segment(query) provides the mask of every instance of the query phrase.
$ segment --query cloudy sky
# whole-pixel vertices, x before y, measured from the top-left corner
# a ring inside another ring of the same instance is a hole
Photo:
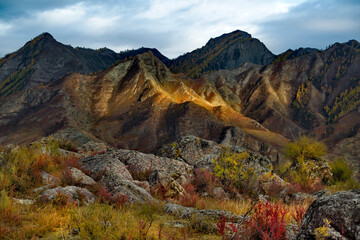
[[[94,48],[107,47],[116,51],[137,48],[144,46],[157,48],[165,55],[171,58],[203,46],[211,38],[238,29],[246,31],[262,41],[273,52],[277,54],[290,48],[311,47],[323,49],[335,42],[345,42],[351,39],[360,40],[360,0],[90,0],[86,1],[78,0],[0,0],[0,57],[16,50],[33,38],[44,32],[49,32],[60,42],[75,46]]]

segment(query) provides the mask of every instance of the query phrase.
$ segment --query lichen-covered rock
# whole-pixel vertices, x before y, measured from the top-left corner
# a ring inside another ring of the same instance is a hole
[[[205,140],[197,137],[191,136],[186,136],[170,144],[164,145],[157,153],[157,155],[180,160],[183,161],[196,168],[203,168],[208,170],[212,170],[213,162],[216,158],[220,155],[224,148],[223,146],[212,141]],[[270,160],[266,157],[260,154],[244,148],[239,146],[230,145],[226,147],[230,152],[236,153],[240,153],[246,151],[248,152],[250,156],[247,160],[247,166],[255,169],[255,171],[262,172],[267,172],[271,170],[272,165]]]
[[[161,148],[156,155],[165,157],[179,160],[184,161],[190,165],[195,166],[200,158],[204,156],[212,153],[215,151],[219,151],[219,147],[217,143],[203,139],[193,136],[186,136],[170,144],[167,144],[161,147]]]
[[[122,179],[132,181],[133,179],[131,175],[124,164],[117,158],[114,151],[107,151],[105,153],[85,158],[79,161],[81,165],[82,168],[87,170],[90,176],[91,177],[96,180],[100,180],[102,177],[106,172],[110,172],[117,175]]]
[[[167,190],[165,194],[166,197],[171,198],[177,197],[183,195],[185,193],[185,189],[176,181],[172,179],[171,179],[167,186]]]
[[[79,203],[83,202],[87,203],[91,203],[95,201],[95,196],[89,191],[87,189],[74,186],[68,186],[64,187],[58,187],[51,189],[46,190],[39,195],[39,200],[42,201],[53,201],[57,199],[57,198],[61,198],[65,197],[67,199],[61,199],[71,202]]]
[[[88,176],[80,170],[76,168],[72,167],[67,167],[64,171],[64,173],[63,173],[65,181],[71,183],[75,185],[86,186],[91,186],[96,184],[96,183],[92,178]]]
[[[315,234],[316,230],[324,226],[327,234],[326,239],[360,239],[360,189],[349,191],[341,191],[328,196],[324,196],[313,202],[308,209],[304,217],[302,226],[297,237],[298,240],[312,239],[316,239]]]

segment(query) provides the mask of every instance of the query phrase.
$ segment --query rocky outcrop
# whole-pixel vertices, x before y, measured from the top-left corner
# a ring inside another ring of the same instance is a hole
[[[193,136],[186,136],[170,144],[165,145],[157,151],[157,155],[176,159],[180,161],[183,161],[196,168],[202,168],[212,170],[213,163],[214,159],[218,158],[222,151],[227,150],[233,153],[240,153],[246,151],[249,153],[250,157],[246,161],[247,165],[254,168],[258,172],[269,172],[272,166],[271,161],[267,158],[262,155],[239,146],[234,146],[230,145],[225,147],[212,141],[210,141]]]
[[[332,195],[322,197],[312,203],[305,214],[301,228],[297,238],[298,240],[303,239],[316,239],[316,232],[320,230],[318,229],[324,226],[324,230],[327,235],[325,239],[360,239],[360,191],[358,188],[357,190],[336,192]]]
[[[116,158],[126,165],[127,168],[135,179],[138,178],[137,180],[149,180],[150,185],[154,186],[158,184],[164,185],[170,182],[171,178],[181,184],[187,183],[191,180],[193,176],[192,167],[184,162],[168,158],[155,156],[156,155],[141,153],[136,151],[128,150],[121,150],[114,151],[113,153]]]
[[[39,195],[39,201],[62,201],[63,203],[70,202],[74,203],[78,203],[78,204],[83,202],[87,203],[91,203],[95,201],[95,196],[88,190],[87,189],[74,186],[68,186],[64,187],[58,187],[51,189],[46,190]]]
[[[103,176],[105,174],[109,172],[113,175],[117,175],[119,179],[127,180],[132,181],[133,179],[131,175],[126,167],[116,156],[113,151],[109,151],[102,154],[97,155],[88,157],[80,160],[81,167],[86,170],[92,178],[96,180],[100,180]]]
[[[172,197],[183,193],[184,191],[181,185],[191,181],[193,176],[192,167],[183,162],[172,159],[157,156],[150,154],[146,154],[135,151],[119,149],[105,152],[105,153],[85,158],[80,161],[82,168],[89,170],[89,175],[98,180],[111,194],[114,198],[118,195],[124,195],[132,202],[139,202],[143,203],[153,199],[150,195],[150,184],[152,187],[165,186],[169,188],[168,197]]]

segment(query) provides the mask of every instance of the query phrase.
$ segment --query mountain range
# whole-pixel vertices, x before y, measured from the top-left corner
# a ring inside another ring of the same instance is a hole
[[[106,48],[96,50],[73,47],[59,43],[48,33],[42,34],[25,44],[21,49],[0,59],[0,144],[20,144],[29,143],[44,136],[53,135],[68,138],[79,145],[91,141],[103,142],[121,148],[138,150],[144,152],[156,152],[159,147],[187,135],[193,135],[220,143],[229,143],[244,146],[267,155],[274,160],[278,159],[283,147],[291,140],[303,134],[307,134],[325,142],[334,155],[345,155],[351,160],[358,161],[359,151],[350,144],[359,142],[360,110],[360,44],[355,40],[340,44],[336,43],[325,50],[306,48],[287,51],[277,56],[270,52],[262,42],[243,31],[235,31],[210,40],[205,46],[174,59],[169,59],[155,49],[143,48],[118,53]]]

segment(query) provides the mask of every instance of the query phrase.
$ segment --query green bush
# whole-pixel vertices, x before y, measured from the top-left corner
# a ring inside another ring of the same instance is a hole
[[[345,160],[346,159],[341,158],[340,159],[336,159],[333,163],[330,164],[333,174],[333,181],[334,183],[339,182],[345,182],[351,179],[353,175],[353,171],[352,169]]]
[[[322,143],[308,137],[304,136],[302,137],[301,137],[296,141],[287,145],[285,151],[285,155],[295,164],[301,163],[310,160],[321,160],[321,156],[322,157],[327,154],[327,150],[326,146]]]

